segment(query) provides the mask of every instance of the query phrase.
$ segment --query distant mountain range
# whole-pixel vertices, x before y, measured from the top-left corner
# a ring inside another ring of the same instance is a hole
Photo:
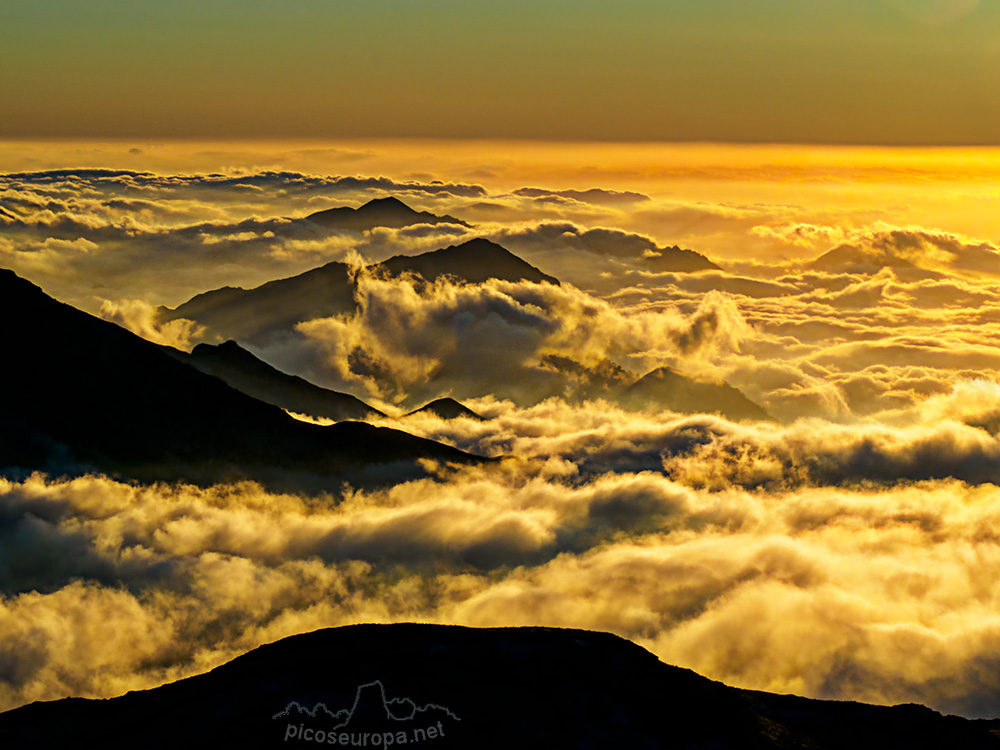
[[[249,290],[226,287],[201,294],[174,309],[160,308],[161,320],[189,319],[205,327],[212,336],[266,345],[271,335],[289,333],[298,322],[355,312],[356,281],[349,268],[342,263],[331,263],[294,277],[277,280]],[[544,395],[563,395],[573,400],[604,398],[634,409],[665,408],[680,412],[719,413],[731,419],[769,419],[767,413],[727,383],[701,383],[664,368],[641,377],[610,362],[588,368],[565,357],[547,356],[543,363],[548,373],[559,373]],[[204,371],[219,376],[241,391],[291,411],[333,419],[358,418],[377,411],[350,396],[327,391],[261,363],[231,340],[220,349],[200,346],[186,359]],[[559,280],[548,275],[491,241],[479,239],[415,256],[395,256],[370,268],[373,273],[396,277],[410,273],[428,283],[447,275],[463,283],[481,283],[491,279],[559,285]],[[471,416],[450,404],[436,402],[434,408],[424,407],[444,417]],[[485,395],[469,392],[465,396]]]
[[[233,388],[261,401],[278,406],[289,412],[337,421],[350,420],[361,420],[372,417],[386,417],[387,415],[353,396],[317,386],[299,377],[280,372],[231,340],[219,345],[198,344],[190,354],[170,347],[162,347],[167,354],[225,382]],[[484,418],[452,398],[440,398],[410,413],[431,413],[443,419],[469,418],[479,420]]]
[[[333,208],[308,215],[305,219],[331,229],[348,229],[358,231],[368,231],[377,227],[398,228],[420,224],[452,224],[472,228],[465,222],[447,215],[441,216],[424,211],[416,211],[393,196],[372,200],[358,208],[346,207]]]
[[[293,636],[259,648],[205,674],[109,700],[68,699],[35,703],[0,714],[0,747],[176,748],[194,745],[211,748],[270,748],[326,745],[376,747],[417,744],[440,748],[667,748],[671,750],[776,748],[913,750],[951,748],[982,750],[1000,748],[1000,722],[944,716],[920,705],[881,706],[818,700],[732,688],[662,662],[641,647],[608,633],[552,628],[470,628],[432,624],[352,625]]]
[[[458,450],[397,431],[352,421],[324,428],[295,421],[278,408],[245,395],[221,381],[169,356],[159,347],[119,327],[49,298],[37,287],[8,270],[0,270],[0,313],[5,321],[4,338],[9,357],[0,371],[0,389],[6,396],[0,404],[0,468],[39,469],[57,473],[95,468],[142,480],[182,480],[205,483],[250,477],[273,485],[305,475],[365,481],[424,475],[419,459],[466,463],[479,460]]]
[[[182,318],[192,320],[203,326],[218,339],[252,340],[258,336],[289,330],[297,323],[318,318],[351,313],[356,309],[355,295],[356,283],[349,265],[333,262],[293,277],[272,281],[252,289],[225,287],[200,294],[174,309],[159,308],[159,317],[164,322]],[[367,268],[372,272],[397,277],[409,272],[431,282],[446,275],[468,283],[479,283],[492,279],[559,284],[558,280],[545,274],[500,246],[485,239],[475,239],[465,243],[414,256],[396,256]]]
[[[730,419],[766,420],[771,418],[767,412],[729,384],[701,382],[683,376],[667,368],[659,368],[640,377],[608,361],[589,369],[569,359],[549,355],[546,364],[569,377],[576,386],[570,395],[578,399],[602,399],[617,402],[631,409],[668,409],[682,413],[693,412],[718,413]],[[162,347],[169,355],[225,382],[238,391],[291,412],[336,421],[382,417],[387,415],[353,396],[317,386],[299,377],[280,372],[231,340],[219,345],[200,344],[189,354],[170,347]],[[444,419],[468,418],[481,421],[483,417],[453,398],[445,397],[430,402],[406,415],[430,413]]]
[[[640,377],[612,362],[606,360],[594,366],[588,367],[564,357],[549,355],[543,361],[544,365],[567,376],[572,384],[571,395],[577,399],[602,399],[615,402],[629,409],[667,409],[681,413],[717,413],[731,420],[768,420],[772,418],[765,410],[742,394],[739,390],[724,382],[716,383],[694,380],[665,367],[655,369]]]

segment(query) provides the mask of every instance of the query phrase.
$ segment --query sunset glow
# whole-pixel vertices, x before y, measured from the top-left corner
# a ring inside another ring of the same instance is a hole
[[[14,0],[0,10],[0,270],[9,308],[0,453],[0,711],[67,696],[110,697],[203,673],[260,645],[316,629],[368,621],[580,628],[617,633],[670,663],[740,688],[877,704],[915,703],[967,717],[1000,718],[1000,146],[999,140],[1000,5],[978,0],[623,2],[460,4],[448,0],[354,5],[324,2],[90,3]],[[115,385],[115,374],[139,362],[151,375]],[[79,318],[41,293],[120,328]],[[96,406],[59,397],[94,392]]]

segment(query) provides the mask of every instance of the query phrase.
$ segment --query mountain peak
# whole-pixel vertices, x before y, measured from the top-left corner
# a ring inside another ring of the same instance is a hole
[[[448,397],[444,397],[435,400],[411,412],[404,416],[409,416],[421,413],[428,413],[433,414],[443,419],[447,420],[459,418],[469,418],[478,421],[483,421],[484,418],[455,399]]]
[[[418,274],[428,281],[433,281],[442,276],[455,276],[468,283],[482,283],[492,278],[509,281],[525,281],[559,285],[559,280],[544,273],[493,241],[481,237],[469,240],[459,245],[454,245],[416,256],[395,256],[377,265],[394,275],[410,272]]]
[[[471,227],[467,223],[447,215],[438,215],[425,211],[417,211],[394,196],[373,199],[357,208],[346,206],[332,208],[308,215],[305,219],[333,229],[348,229],[358,231],[369,231],[377,227],[399,228],[419,224],[455,224],[460,226]]]
[[[163,320],[186,318],[206,327],[213,336],[254,342],[256,336],[291,328],[301,321],[352,313],[357,309],[354,280],[347,265],[334,261],[296,276],[272,281],[250,290],[227,288],[202,293],[173,309],[159,308]],[[559,284],[559,280],[546,274],[492,241],[477,237],[459,245],[411,256],[395,256],[370,268],[391,277],[414,273],[430,283],[445,275],[466,283],[478,284],[494,278],[505,281]]]
[[[362,211],[378,209],[401,209],[414,214],[419,213],[403,202],[394,196],[389,196],[381,198],[376,198],[369,201],[356,209],[356,211]]]

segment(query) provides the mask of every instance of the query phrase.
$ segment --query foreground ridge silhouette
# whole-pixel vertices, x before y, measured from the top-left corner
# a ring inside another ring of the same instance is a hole
[[[382,746],[413,743],[436,748],[830,748],[999,748],[998,722],[944,716],[917,704],[891,707],[808,699],[732,688],[662,662],[637,645],[607,633],[551,628],[477,628],[418,624],[352,625],[295,636],[258,648],[206,674],[108,700],[69,699],[33,704],[0,714],[0,747],[54,747],[77,746],[175,748],[194,741],[205,747],[275,748],[330,744],[373,744],[376,733]]]

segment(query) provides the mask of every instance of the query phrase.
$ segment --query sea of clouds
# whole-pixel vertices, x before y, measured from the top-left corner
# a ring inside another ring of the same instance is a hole
[[[0,709],[69,695],[108,696],[204,671],[262,643],[321,627],[361,622],[421,621],[482,625],[552,625],[613,631],[648,648],[664,660],[741,687],[885,703],[912,701],[971,716],[995,715],[1000,695],[1000,393],[1000,252],[991,242],[937,229],[872,222],[861,229],[794,220],[788,206],[687,205],[630,192],[523,189],[501,192],[466,183],[310,176],[290,172],[167,176],[97,169],[0,175],[0,261],[54,295],[155,340],[187,348],[211,335],[188,321],[159,322],[155,309],[225,285],[250,287],[339,259],[359,264],[487,237],[564,282],[561,286],[495,281],[474,285],[359,275],[357,313],[302,323],[286,337],[256,346],[255,353],[276,365],[391,409],[443,395],[458,396],[487,420],[443,420],[427,413],[377,422],[504,461],[479,468],[439,467],[436,477],[374,490],[332,485],[323,493],[277,494],[250,483],[202,488],[180,484],[144,486],[104,476],[14,476],[0,481]],[[607,359],[640,375],[658,366],[732,384],[775,416],[770,422],[731,422],[717,415],[627,410],[609,401],[574,399],[544,366],[549,354],[594,367]],[[812,249],[790,261],[747,259],[694,275],[657,271],[654,256],[664,248],[647,233],[618,229],[626,212],[697,219],[710,232],[733,231],[753,242]],[[363,233],[322,231],[295,221],[309,212],[395,194],[418,209],[459,216],[477,226],[431,225]],[[354,368],[359,350],[378,367]]]

